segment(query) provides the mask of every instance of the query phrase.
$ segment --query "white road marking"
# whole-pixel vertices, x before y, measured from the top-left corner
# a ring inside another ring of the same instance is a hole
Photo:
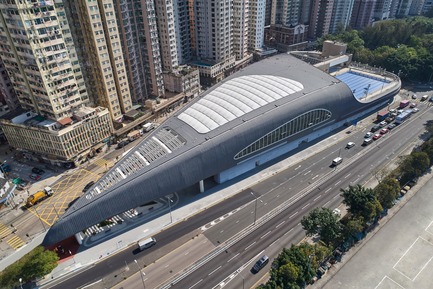
[[[311,204],[309,203],[307,204],[303,207],[302,208],[301,210],[303,210],[309,206]]]
[[[281,222],[281,223],[276,226],[276,228],[278,228],[286,222],[284,221]]]
[[[236,223],[239,223],[239,220],[237,220]]]
[[[325,190],[325,193],[329,192],[331,189],[332,188],[327,188],[329,189]]]
[[[260,239],[261,239],[267,236],[267,235],[271,233],[271,231],[268,231],[267,233],[263,235]]]
[[[203,279],[200,280],[196,283],[190,287],[188,288],[190,289],[194,287],[199,284],[199,283],[203,281]]]
[[[331,201],[329,201],[325,203],[324,206],[326,207],[330,202]]]
[[[349,174],[344,177],[345,178],[349,177],[351,174],[350,172]]]
[[[338,194],[334,196],[333,199],[337,198],[338,196],[339,198],[339,194]]]
[[[301,165],[298,166],[298,167],[294,169],[295,171],[300,168],[301,168]]]
[[[296,212],[289,217],[289,219],[293,217],[298,214],[298,211]]]
[[[310,169],[309,171],[307,171],[304,175],[304,176],[312,172],[311,171]]]
[[[237,253],[237,254],[228,260],[227,262],[230,262],[231,261],[239,255],[239,253]]]
[[[189,253],[189,251],[188,251],[183,255],[188,255]]]
[[[208,276],[212,275],[214,273],[222,267],[223,266],[220,266],[208,274]]]
[[[320,175],[316,175],[316,176],[311,179],[313,180],[319,176]]]
[[[317,196],[314,200],[313,198],[313,201],[316,201],[322,196],[321,195]]]
[[[221,230],[220,233],[223,233],[224,231],[225,230]]]
[[[340,183],[341,183],[341,180],[339,180],[339,181],[335,183],[335,187],[336,186]]]
[[[292,232],[294,228],[292,228],[283,235],[285,236],[291,232],[291,230]]]
[[[254,242],[245,248],[245,250],[247,250],[256,243],[256,241]]]

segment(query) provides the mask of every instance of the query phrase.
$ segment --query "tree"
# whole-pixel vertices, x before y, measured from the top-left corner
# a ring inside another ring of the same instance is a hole
[[[396,179],[394,178],[385,178],[383,181],[376,186],[375,191],[378,199],[383,208],[390,209],[393,205],[393,203],[399,195],[400,191],[400,185]]]
[[[364,218],[361,216],[350,216],[350,217],[344,220],[343,227],[343,236],[346,238],[353,236],[357,233],[361,232],[364,228],[365,224]]]
[[[299,277],[300,272],[302,268],[299,267],[292,263],[293,262],[289,262],[279,268],[278,273],[278,274],[284,283],[285,284],[291,284],[296,283]]]
[[[330,209],[326,208],[314,208],[308,215],[303,217],[301,223],[306,232],[307,235],[311,236],[318,233],[322,241],[326,244],[330,244],[340,237],[342,228],[338,220],[338,216],[333,213]]]
[[[49,273],[57,266],[57,262],[59,258],[56,253],[48,250],[45,250],[43,246],[38,246],[19,260],[13,264],[4,269],[0,276],[0,288],[11,288],[17,285],[19,281],[17,276],[19,276],[26,282],[42,277]]]
[[[374,190],[370,188],[365,188],[358,184],[354,186],[350,186],[346,189],[341,189],[342,194],[340,195],[344,198],[343,203],[349,207],[348,210],[350,213],[356,216],[361,216],[367,221],[371,221],[374,217],[378,216],[383,209],[376,197]]]

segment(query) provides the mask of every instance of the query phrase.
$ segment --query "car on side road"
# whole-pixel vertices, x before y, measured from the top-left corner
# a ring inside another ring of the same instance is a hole
[[[383,135],[376,133],[378,134],[374,134],[373,139],[373,140],[377,140]]]
[[[373,133],[371,132],[367,132],[365,136],[363,137],[367,139],[372,137],[373,135]]]
[[[256,262],[251,270],[252,273],[255,274],[257,273],[267,265],[269,261],[269,257],[265,255],[264,255]]]
[[[417,95],[415,94],[413,94],[412,97],[412,99],[417,99]]]
[[[372,138],[367,138],[365,139],[364,140],[364,141],[362,145],[365,146],[366,146],[372,143],[373,142]]]
[[[37,174],[33,173],[29,175],[30,179],[35,180],[37,181],[41,179],[41,176]]]
[[[396,126],[396,124],[389,124],[387,128],[389,129],[387,130],[391,130],[395,128]]]
[[[388,133],[390,131],[386,128],[384,128],[380,131],[380,135],[381,133],[383,135]]]
[[[349,149],[355,146],[355,143],[353,142],[348,142],[346,146],[346,149]]]
[[[420,111],[419,110],[418,108],[413,108],[412,111],[412,113],[416,113]]]
[[[380,130],[381,127],[378,125],[376,125],[371,128],[371,132],[375,132],[379,130]]]
[[[388,123],[385,121],[383,121],[379,123],[379,126],[382,127],[386,126]]]
[[[418,105],[417,104],[413,102],[410,104],[410,108],[414,108]]]
[[[41,175],[45,173],[45,171],[39,168],[35,167],[32,168],[32,173],[36,174]]]

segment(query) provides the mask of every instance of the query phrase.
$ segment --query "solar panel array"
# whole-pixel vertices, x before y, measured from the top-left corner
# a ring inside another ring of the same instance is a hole
[[[109,188],[139,171],[153,162],[173,152],[186,144],[186,140],[169,127],[165,127],[161,129],[153,136],[141,143],[136,147],[125,157],[112,168],[109,173],[99,180],[86,195],[86,198],[90,200],[96,195],[100,194]]]

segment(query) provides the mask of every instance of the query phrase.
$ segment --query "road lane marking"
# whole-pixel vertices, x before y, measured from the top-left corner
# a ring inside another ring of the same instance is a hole
[[[183,255],[187,255],[191,252],[188,251]]]
[[[245,248],[245,250],[247,250],[256,243],[256,241],[254,242]]]
[[[203,281],[203,279],[200,280],[190,287],[188,288],[190,289],[194,287],[199,284],[199,283]]]
[[[220,233],[221,234],[225,231],[223,230],[221,230]]]
[[[295,171],[299,169],[299,167],[300,169],[302,165],[299,165],[298,167],[294,169]]]
[[[336,186],[340,183],[341,183],[341,180],[339,180],[339,181],[335,183],[335,187]]]
[[[344,177],[344,178],[348,178],[351,174],[350,172],[349,174]]]
[[[322,196],[321,195],[317,196],[314,200],[313,198],[313,201],[316,201]]]
[[[214,273],[222,267],[223,266],[220,266],[208,274],[208,276],[212,275]]]
[[[313,180],[319,176],[320,175],[316,175],[316,176],[311,179]]]
[[[310,173],[311,173],[311,170],[307,171],[304,175],[305,176]]]
[[[303,207],[302,208],[301,210],[303,210],[309,206],[311,204],[309,203],[307,204]]]
[[[241,253],[237,253],[237,254],[228,260],[227,262],[230,262],[231,261],[239,255]]]
[[[278,228],[286,222],[284,221],[281,222],[281,223],[276,226],[276,228]]]
[[[339,198],[339,194],[338,194],[334,196],[333,199],[337,198],[338,196]]]
[[[325,203],[324,206],[326,206],[331,202],[329,201]]]
[[[289,217],[289,219],[293,217],[298,214],[298,211],[296,212]]]
[[[329,192],[331,189],[332,188],[327,188],[329,189],[325,190],[325,193]]]
[[[285,236],[291,232],[292,232],[294,228],[292,228],[283,235]]]
[[[238,221],[237,219],[236,224],[239,223],[239,219]]]
[[[259,238],[261,239],[265,237],[272,232],[270,231],[269,231],[261,237]]]

